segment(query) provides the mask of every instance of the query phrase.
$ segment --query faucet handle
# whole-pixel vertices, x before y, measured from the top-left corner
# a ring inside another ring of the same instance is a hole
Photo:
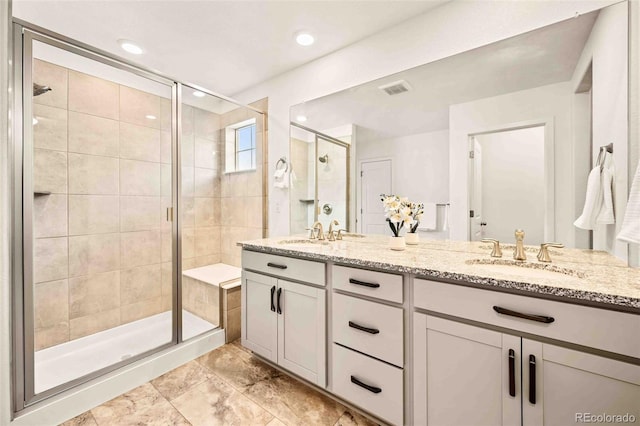
[[[310,231],[309,238],[311,240],[316,239],[316,229],[312,228],[305,228],[305,230]]]
[[[342,234],[343,230],[345,232],[347,231],[344,229],[338,229],[336,238],[337,240],[341,240],[343,239]]]
[[[493,248],[491,253],[491,257],[498,257],[498,258],[502,257],[502,252],[499,241],[495,239],[486,238],[481,240],[482,242],[489,243],[493,243]]]
[[[537,257],[540,262],[551,263],[551,259],[548,250],[549,247],[558,248],[564,248],[564,245],[560,243],[550,242],[552,243],[543,243],[540,245],[540,249],[538,253]]]

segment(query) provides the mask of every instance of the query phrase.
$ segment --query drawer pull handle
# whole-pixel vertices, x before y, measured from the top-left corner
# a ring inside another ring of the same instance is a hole
[[[271,297],[270,298],[270,308],[273,313],[274,311],[275,313],[276,309],[274,302],[274,294],[276,290],[276,286],[272,286],[270,293]]]
[[[548,324],[554,322],[555,320],[553,317],[547,316],[527,314],[511,310],[497,306],[493,306],[494,311],[500,314],[521,318],[533,321],[540,322]]]
[[[280,269],[283,269],[281,270],[287,269],[287,265],[283,265],[270,262],[268,262],[267,265],[269,267]]]
[[[352,375],[349,377],[351,378],[351,382],[373,393],[377,394],[381,392],[382,390],[381,388],[365,384]]]
[[[515,397],[516,393],[515,384],[515,352],[513,349],[509,349],[508,355],[509,367],[509,396]]]
[[[350,280],[349,278],[349,283],[366,287],[373,288],[379,288],[380,286],[380,284],[376,283],[370,283],[351,278]]]
[[[529,403],[536,405],[536,360],[534,355],[530,354],[529,359]]]
[[[381,332],[377,329],[365,327],[351,321],[348,322],[349,327],[365,332],[371,334],[378,334]]]
[[[282,314],[281,304],[281,300],[282,288],[278,288],[277,293],[277,312],[278,314]]]

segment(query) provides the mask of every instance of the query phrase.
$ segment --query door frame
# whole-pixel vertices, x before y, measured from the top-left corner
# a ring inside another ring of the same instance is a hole
[[[554,139],[555,133],[554,116],[529,120],[495,125],[467,133],[467,152],[473,149],[473,143],[472,138],[476,136],[518,130],[536,127],[544,126],[544,185],[545,189],[544,198],[545,205],[544,224],[544,237],[545,241],[555,241],[555,156],[555,143]],[[472,177],[470,168],[471,160],[468,158],[467,173],[467,205],[469,211],[472,205]],[[471,241],[471,222],[468,211],[466,212],[467,222],[467,240]]]
[[[362,233],[362,213],[363,215],[362,206],[362,176],[363,178],[362,169],[362,165],[366,163],[382,161],[390,161],[390,169],[391,173],[390,176],[391,190],[394,191],[393,166],[393,157],[387,156],[383,157],[376,157],[363,159],[359,159],[357,163],[356,178],[358,182],[356,186],[356,228],[355,232]]]

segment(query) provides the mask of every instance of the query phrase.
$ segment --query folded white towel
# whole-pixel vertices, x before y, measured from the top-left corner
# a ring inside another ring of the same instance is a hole
[[[592,169],[588,177],[587,186],[586,197],[583,211],[579,218],[574,222],[574,226],[587,230],[592,230],[595,225],[597,215],[603,202],[603,195],[601,173],[600,166],[598,165]]]
[[[613,195],[612,188],[614,177],[613,168],[604,167],[601,174],[602,185],[603,201],[596,219],[596,224],[615,224],[615,219],[613,201]]]
[[[421,220],[418,229],[427,230],[437,230],[437,207],[436,203],[424,203],[424,212]]]
[[[617,239],[630,243],[640,244],[640,163],[639,161],[632,184],[620,233],[618,234]]]
[[[448,230],[449,222],[449,212],[450,206],[448,202],[444,207],[443,210],[443,222],[442,231],[446,231]]]
[[[285,189],[289,187],[289,174],[288,169],[284,168],[280,168],[282,169],[277,169],[274,173],[274,187],[278,188]]]

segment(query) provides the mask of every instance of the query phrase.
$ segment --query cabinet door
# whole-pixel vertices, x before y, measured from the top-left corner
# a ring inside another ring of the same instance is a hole
[[[630,418],[640,419],[640,366],[570,349],[523,339],[523,425],[560,425],[582,423],[617,424],[624,422],[628,423]],[[540,347],[541,351],[535,357],[535,363],[529,363],[530,355],[535,354],[535,347]],[[533,387],[529,388],[530,383],[535,383],[535,393]],[[529,382],[529,375],[536,380]],[[596,420],[595,416],[604,416]]]
[[[277,361],[280,366],[322,387],[326,386],[326,361],[325,290],[282,280],[278,280],[278,292],[277,297],[278,313],[278,354]]]
[[[277,320],[276,305],[277,279],[250,272],[242,271],[242,299],[243,303],[242,316],[242,345],[269,360],[277,363]]]
[[[515,425],[521,423],[520,364],[520,338],[490,330],[422,314],[414,313],[414,415],[413,424],[445,426],[466,424],[483,425]]]

